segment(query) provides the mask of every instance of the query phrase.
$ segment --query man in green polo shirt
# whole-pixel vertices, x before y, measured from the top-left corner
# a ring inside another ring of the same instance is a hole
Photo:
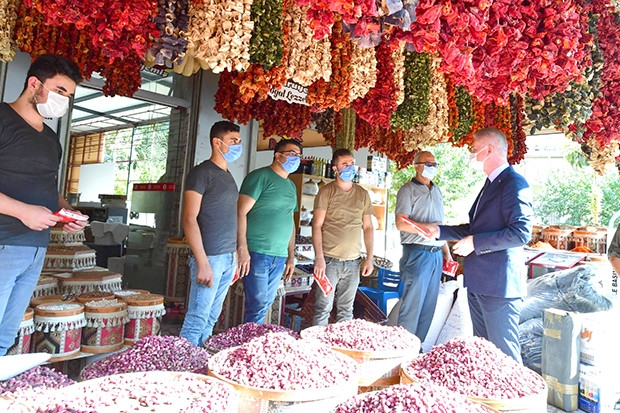
[[[238,204],[238,254],[239,272],[243,282],[245,293],[245,303],[244,322],[263,323],[269,308],[275,299],[278,286],[283,275],[287,281],[294,272],[294,247],[295,231],[293,214],[297,209],[296,185],[287,177],[290,173],[295,172],[299,166],[302,147],[300,142],[292,139],[281,139],[275,147],[272,165],[255,170],[246,176],[240,190]]]

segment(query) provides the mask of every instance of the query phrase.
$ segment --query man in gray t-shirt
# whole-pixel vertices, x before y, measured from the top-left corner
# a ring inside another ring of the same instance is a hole
[[[184,195],[183,218],[184,232],[192,253],[189,264],[191,273],[191,287],[187,303],[187,311],[180,335],[199,347],[212,333],[213,328],[219,317],[224,300],[237,268],[236,253],[238,189],[236,183],[227,168],[228,163],[237,160],[241,154],[239,126],[227,121],[215,122],[211,129],[210,140],[212,151],[210,159],[193,168],[187,177]]]
[[[414,161],[415,177],[398,190],[395,213],[397,230],[399,228],[403,253],[400,261],[401,295],[398,324],[424,341],[428,332],[434,313],[438,295],[442,271],[442,259],[452,261],[449,249],[445,241],[430,240],[419,235],[415,229],[401,221],[403,217],[416,222],[443,222],[444,214],[443,200],[440,190],[431,180],[437,175],[438,165],[432,153],[424,151],[416,154]]]

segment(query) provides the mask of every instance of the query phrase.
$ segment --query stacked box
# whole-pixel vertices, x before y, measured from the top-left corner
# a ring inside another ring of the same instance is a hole
[[[578,408],[588,413],[620,413],[620,351],[617,340],[618,334],[617,330],[619,311],[615,311],[597,312],[584,315],[583,323],[580,338],[580,360],[579,393]]]
[[[579,367],[579,351],[581,327],[581,320],[579,314],[553,308],[544,310],[543,319],[544,333],[542,343],[542,355],[541,372],[548,386],[548,403],[566,411],[577,411],[578,399]]]

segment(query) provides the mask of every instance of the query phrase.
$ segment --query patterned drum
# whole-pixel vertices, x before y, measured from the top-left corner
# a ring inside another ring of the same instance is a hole
[[[125,344],[132,344],[145,336],[154,335],[159,335],[161,330],[161,323],[162,317],[165,313],[164,302],[164,296],[156,294],[143,294],[139,295],[131,295],[122,299],[128,304],[128,321],[125,327]]]
[[[138,289],[131,289],[129,290],[122,290],[114,292],[115,297],[119,299],[124,299],[129,296],[133,295],[146,294],[150,294],[150,291],[146,290]]]
[[[106,270],[101,271],[86,271],[76,272],[72,278],[64,279],[60,280],[60,288],[61,294],[76,295],[88,292],[96,291],[113,292],[121,290],[122,282],[122,276]]]
[[[35,331],[33,337],[34,344],[33,351],[54,354],[50,361],[57,361],[69,358],[80,351],[81,345],[81,338],[82,328],[86,323],[84,315],[84,305],[77,303],[52,303],[48,304],[42,304],[36,307],[34,317]]]
[[[186,298],[186,293],[190,280],[189,260],[190,250],[187,241],[181,238],[169,238],[166,248],[166,281],[164,295],[170,298]]]
[[[82,351],[93,353],[103,353],[115,351],[121,349],[124,344],[124,330],[127,319],[127,303],[114,299],[107,299],[88,302],[84,304],[86,324],[82,332]]]
[[[7,355],[25,354],[30,353],[30,351],[32,340],[32,335],[34,331],[34,311],[32,308],[28,307],[23,317],[14,343],[7,351]]]
[[[58,294],[59,290],[59,286],[57,278],[51,276],[45,275],[41,275],[35,288],[32,297],[38,297],[45,296],[54,295]]]
[[[115,293],[102,291],[93,291],[89,292],[80,294],[76,297],[78,303],[85,304],[93,301],[108,300],[115,300]]]
[[[43,296],[31,298],[30,303],[30,307],[35,308],[39,305],[43,304],[58,303],[73,303],[77,302],[75,296],[48,295],[47,296]]]

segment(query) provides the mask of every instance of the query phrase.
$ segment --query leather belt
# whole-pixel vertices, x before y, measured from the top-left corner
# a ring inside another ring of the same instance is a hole
[[[410,248],[419,249],[425,250],[431,252],[437,252],[442,250],[442,246],[434,246],[419,244],[411,243],[409,244],[403,244],[403,246],[410,247]]]

